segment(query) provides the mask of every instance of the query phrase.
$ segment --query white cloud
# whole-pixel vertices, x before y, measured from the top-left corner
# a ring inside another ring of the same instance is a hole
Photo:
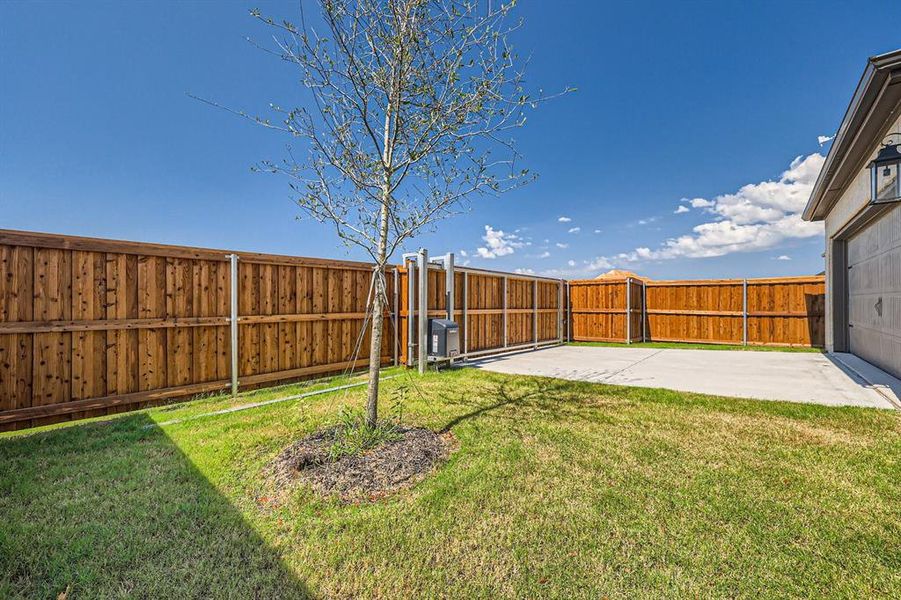
[[[683,199],[682,202],[689,202],[692,208],[709,208],[714,206],[715,204],[713,201],[702,198],[696,198],[692,199]]]
[[[465,258],[466,256],[467,258],[468,254],[466,250],[461,250],[463,249],[459,250],[459,255]]]
[[[590,271],[595,271],[603,269],[609,269],[613,268],[613,264],[605,257],[598,257],[593,260],[589,262],[586,268]]]
[[[594,232],[595,234],[599,234],[603,231],[600,229],[595,229]]]
[[[689,212],[690,210],[689,208],[683,205],[679,205],[674,212],[674,214],[681,214]]]
[[[641,226],[650,224],[658,220],[658,217],[654,216],[656,217],[650,217],[645,219],[641,219],[638,221],[638,225],[642,225]]]
[[[568,230],[568,233],[572,234],[575,233],[579,233],[581,230],[581,228],[579,227],[573,227]]]
[[[574,260],[569,260],[567,263],[569,267],[574,267],[576,263],[575,262]]]
[[[528,268],[518,268],[514,270],[515,273],[520,274],[534,275],[535,273],[534,269]]]
[[[786,255],[781,255],[777,257],[776,256],[775,260],[784,261],[788,261],[792,260],[790,256]]]
[[[701,208],[713,217],[711,221],[695,226],[690,233],[666,240],[656,249],[642,247],[611,257],[601,257],[610,262],[626,263],[647,260],[665,260],[685,257],[696,258],[721,256],[737,252],[749,252],[774,248],[788,240],[807,238],[823,234],[823,225],[819,222],[805,222],[800,217],[825,158],[817,153],[804,157],[796,157],[778,180],[769,180],[743,186],[737,192],[718,196],[712,200],[696,198],[687,201],[695,208]]]
[[[572,221],[572,219],[566,216],[561,216],[556,220],[561,223],[567,223]]]
[[[569,244],[565,243],[559,243],[559,242],[555,244],[557,248],[564,249],[568,248],[569,246]]]
[[[550,252],[548,251],[544,251],[544,252],[537,256],[537,258],[541,259],[546,258],[550,256]]]
[[[482,237],[487,246],[477,248],[477,254],[482,258],[491,259],[512,254],[518,249],[529,244],[515,234],[507,234],[503,231],[494,229],[489,225],[485,225],[485,233]]]
[[[817,139],[819,145],[822,146],[831,141],[835,136],[831,136],[819,135]]]

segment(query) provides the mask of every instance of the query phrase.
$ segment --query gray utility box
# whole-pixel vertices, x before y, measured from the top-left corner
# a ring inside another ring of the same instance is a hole
[[[457,323],[453,321],[445,319],[429,319],[429,339],[428,354],[430,359],[437,360],[453,358],[459,355],[460,351],[459,332],[459,328]]]

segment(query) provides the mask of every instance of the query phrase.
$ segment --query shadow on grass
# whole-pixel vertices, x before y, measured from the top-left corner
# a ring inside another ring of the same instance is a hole
[[[462,423],[489,413],[496,419],[525,419],[539,416],[544,419],[557,422],[581,418],[597,418],[597,409],[607,406],[625,407],[632,404],[629,391],[624,389],[609,388],[599,395],[597,388],[581,382],[549,379],[530,379],[523,382],[497,381],[477,386],[478,394],[470,394],[465,392],[438,394],[445,405],[460,407],[465,411],[453,417],[441,428],[441,432],[447,432]]]
[[[166,434],[142,414],[105,423],[94,423],[31,435],[0,440],[0,598],[55,598],[70,585],[69,598],[126,597],[157,598],[309,598],[310,593],[232,504],[206,478]]]

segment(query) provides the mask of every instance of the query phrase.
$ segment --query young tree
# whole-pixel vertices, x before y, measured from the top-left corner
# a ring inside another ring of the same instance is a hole
[[[305,17],[301,1],[299,25],[271,18],[254,9],[250,14],[275,30],[273,53],[299,70],[302,83],[310,92],[309,107],[270,107],[280,115],[276,121],[249,116],[263,126],[277,129],[307,141],[304,157],[289,156],[283,161],[262,163],[260,169],[289,176],[298,206],[309,216],[331,226],[344,243],[365,249],[375,262],[367,410],[367,425],[377,424],[378,378],[387,297],[384,270],[387,260],[404,242],[453,212],[467,199],[481,194],[497,194],[523,184],[531,178],[527,170],[515,167],[516,153],[510,131],[525,125],[524,110],[550,97],[526,93],[523,67],[508,43],[508,37],[523,21],[506,22],[516,0],[505,3],[477,0],[318,0],[322,25],[313,26]]]

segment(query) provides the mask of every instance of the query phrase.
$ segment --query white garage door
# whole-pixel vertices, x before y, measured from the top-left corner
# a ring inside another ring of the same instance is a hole
[[[849,278],[848,282],[849,300],[850,348],[851,352],[901,378],[901,204],[897,206],[849,240],[848,249]]]

